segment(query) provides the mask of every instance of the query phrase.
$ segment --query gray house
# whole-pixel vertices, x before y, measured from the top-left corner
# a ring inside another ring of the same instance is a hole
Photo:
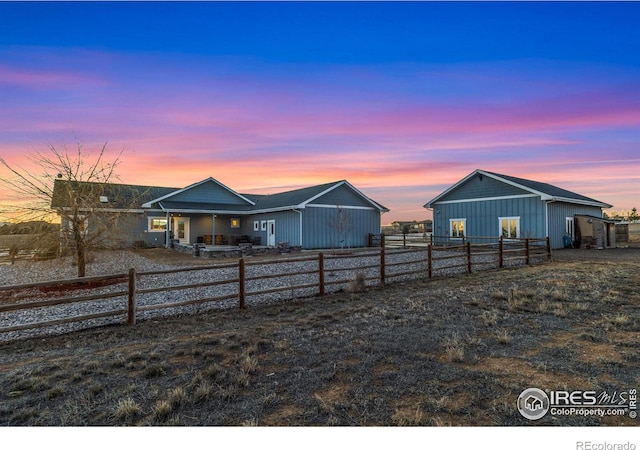
[[[521,238],[526,237],[539,238],[550,237],[551,248],[561,248],[566,246],[568,238],[572,241],[576,239],[576,216],[589,216],[600,219],[603,217],[602,208],[611,208],[611,205],[549,184],[490,172],[477,169],[423,206],[433,210],[433,235],[452,239],[461,239],[465,236],[486,237]]]
[[[362,247],[367,245],[369,234],[379,234],[381,227],[381,214],[389,210],[369,198],[345,180],[270,195],[240,194],[211,177],[183,188],[106,184],[91,191],[93,196],[99,196],[101,209],[123,215],[119,241],[122,246],[142,242],[150,246],[169,246],[174,239],[183,244],[202,243],[206,245],[235,245],[248,241],[256,245],[275,246],[283,242],[306,249],[321,248]],[[53,209],[68,207],[62,195],[55,196],[56,185],[54,185]],[[63,181],[56,180],[60,193]],[[91,231],[91,222],[86,228]]]

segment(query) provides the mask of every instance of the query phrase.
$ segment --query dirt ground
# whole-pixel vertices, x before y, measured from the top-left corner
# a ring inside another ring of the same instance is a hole
[[[534,422],[521,416],[515,405],[521,391],[532,386],[545,390],[590,390],[617,393],[640,387],[640,248],[608,250],[563,250],[554,252],[553,261],[536,266],[471,274],[453,278],[393,284],[377,289],[279,303],[275,305],[142,322],[133,327],[111,326],[50,338],[19,341],[0,345],[0,423],[6,425],[70,425],[391,426],[528,426],[636,426],[640,422],[627,416],[546,416]]]

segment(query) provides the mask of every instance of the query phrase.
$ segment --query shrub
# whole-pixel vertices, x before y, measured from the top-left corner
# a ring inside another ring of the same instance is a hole
[[[358,272],[355,277],[349,281],[348,292],[353,293],[357,293],[365,291],[366,287],[365,278],[365,274],[361,272]]]
[[[153,407],[153,413],[156,419],[160,421],[163,421],[167,419],[172,411],[172,405],[169,401],[165,400],[158,400]]]
[[[152,364],[154,365],[147,366],[145,370],[145,377],[148,378],[152,378],[161,376],[165,374],[166,373],[166,369],[164,365],[162,364]]]
[[[464,361],[465,357],[465,347],[464,343],[458,334],[454,334],[451,338],[447,337],[444,341],[445,353],[449,362],[460,362]]]
[[[185,402],[186,398],[186,393],[183,387],[178,386],[169,391],[167,402],[173,407],[178,406]]]
[[[131,419],[142,412],[142,408],[137,402],[130,398],[120,399],[118,403],[114,413],[117,419],[124,420]]]

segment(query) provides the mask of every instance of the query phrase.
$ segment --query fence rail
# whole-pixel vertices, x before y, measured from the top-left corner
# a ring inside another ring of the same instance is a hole
[[[239,308],[246,308],[246,298],[302,289],[308,295],[326,295],[328,286],[347,285],[354,280],[353,274],[360,274],[361,278],[382,287],[389,281],[400,277],[427,278],[450,276],[475,270],[500,269],[512,261],[529,264],[542,258],[548,260],[551,256],[549,239],[498,240],[491,243],[472,243],[470,239],[451,245],[430,245],[426,247],[397,249],[386,248],[384,234],[380,238],[380,248],[374,251],[356,252],[350,255],[326,255],[322,253],[312,256],[272,260],[267,262],[250,261],[240,258],[237,262],[195,267],[139,272],[132,268],[127,273],[15,285],[0,286],[0,325],[3,315],[24,311],[81,303],[88,303],[98,310],[99,302],[109,299],[120,299],[118,305],[104,311],[93,311],[83,314],[41,321],[0,326],[0,333],[28,330],[102,318],[120,316],[130,325],[134,325],[139,313],[236,299]],[[163,292],[187,291],[213,287],[221,289],[216,294],[187,299],[185,294],[182,299],[156,304],[138,304],[138,300],[148,294]],[[162,286],[153,285],[160,276],[165,278],[196,271],[210,271],[222,278],[197,283],[185,284],[184,281]],[[285,271],[260,275],[247,274],[247,268],[269,265],[271,269],[281,266]],[[300,277],[300,281],[284,286],[269,286],[268,281],[274,282],[287,277]],[[95,289],[105,287],[112,291],[96,293]],[[76,295],[93,288],[94,292],[84,295]],[[42,301],[43,296],[51,297]]]

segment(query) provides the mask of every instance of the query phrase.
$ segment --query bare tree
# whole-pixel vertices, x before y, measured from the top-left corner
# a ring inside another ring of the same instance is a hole
[[[328,220],[328,226],[337,233],[337,235],[341,250],[344,250],[345,242],[350,235],[352,224],[352,219],[350,211],[336,204],[335,213],[332,218]]]
[[[27,159],[42,170],[42,174],[34,174],[21,167],[9,163],[0,156],[0,163],[10,174],[5,177],[0,177],[0,183],[15,193],[21,201],[2,207],[5,213],[9,212],[20,220],[53,220],[52,214],[57,212],[61,222],[61,238],[74,249],[78,278],[86,275],[87,250],[103,241],[119,219],[119,215],[108,209],[109,199],[105,194],[108,185],[116,179],[115,170],[120,162],[122,151],[112,160],[106,161],[107,142],[96,151],[87,151],[79,142],[72,151],[64,145],[59,149],[49,144],[47,154],[38,152]]]

